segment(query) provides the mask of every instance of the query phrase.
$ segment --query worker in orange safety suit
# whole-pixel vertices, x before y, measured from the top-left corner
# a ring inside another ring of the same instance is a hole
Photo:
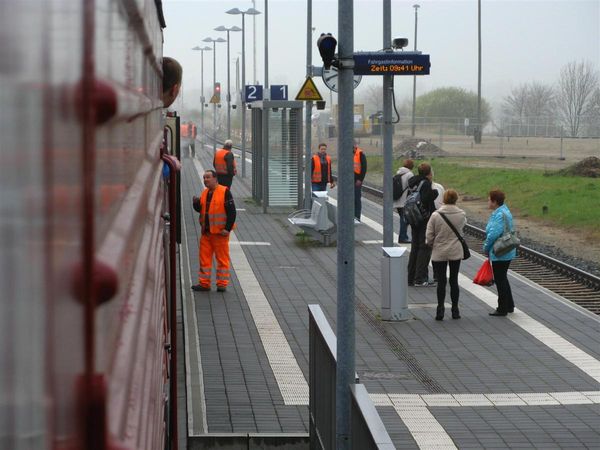
[[[230,279],[229,264],[229,242],[230,232],[235,228],[236,212],[234,201],[229,188],[218,183],[217,175],[214,170],[207,170],[202,177],[206,188],[202,193],[200,198],[194,196],[193,201],[194,209],[200,213],[201,236],[199,247],[199,261],[198,284],[192,286],[193,291],[210,291],[211,279],[211,273],[214,255],[217,263],[216,276],[217,291],[225,292]]]
[[[226,140],[222,148],[216,151],[213,161],[213,165],[217,174],[219,184],[223,185],[230,188],[234,177],[237,174],[236,165],[232,151],[233,142],[230,140]]]
[[[311,162],[311,173],[312,191],[327,191],[327,184],[329,183],[331,188],[335,187],[335,183],[332,176],[332,162],[330,157],[327,153],[327,144],[321,143],[318,148],[319,148],[318,154],[313,155]]]

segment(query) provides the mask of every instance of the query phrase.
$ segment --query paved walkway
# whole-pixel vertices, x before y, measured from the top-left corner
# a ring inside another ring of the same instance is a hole
[[[381,249],[381,207],[363,198],[363,224],[356,227],[356,371],[369,392],[397,448],[600,448],[600,319],[512,273],[510,278],[517,310],[506,318],[488,317],[496,302],[495,290],[476,286],[470,281],[483,259],[477,254],[461,265],[461,320],[435,321],[435,288],[408,288],[411,320],[399,323],[379,321]],[[238,209],[237,229],[231,241],[232,281],[227,293],[192,292],[188,287],[196,282],[199,228],[196,214],[191,207],[191,197],[201,192],[200,172],[212,162],[207,149],[198,160],[183,160],[182,189],[184,216],[181,256],[182,292],[186,345],[188,432],[191,436],[207,433],[306,433],[308,429],[308,304],[320,304],[335,332],[336,312],[336,248],[300,242],[283,214],[264,214],[251,200],[250,179],[235,178],[232,189]]]

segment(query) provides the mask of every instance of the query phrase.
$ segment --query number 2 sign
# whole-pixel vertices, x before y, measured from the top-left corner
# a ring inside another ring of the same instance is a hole
[[[263,85],[245,85],[245,103],[249,103],[263,100]]]

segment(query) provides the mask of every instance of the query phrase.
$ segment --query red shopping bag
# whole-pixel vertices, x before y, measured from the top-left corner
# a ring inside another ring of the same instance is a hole
[[[473,280],[474,283],[479,285],[486,286],[491,286],[494,282],[492,266],[490,260],[486,259],[478,271]]]

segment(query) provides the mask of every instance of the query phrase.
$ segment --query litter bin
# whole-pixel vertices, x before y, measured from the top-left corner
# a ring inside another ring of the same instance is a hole
[[[335,126],[333,125],[328,125],[328,138],[332,138],[336,137],[336,133]]]
[[[405,247],[382,247],[383,252],[382,267],[382,297],[381,316],[383,320],[396,321],[403,321],[410,318],[407,301],[407,266],[409,253]]]

